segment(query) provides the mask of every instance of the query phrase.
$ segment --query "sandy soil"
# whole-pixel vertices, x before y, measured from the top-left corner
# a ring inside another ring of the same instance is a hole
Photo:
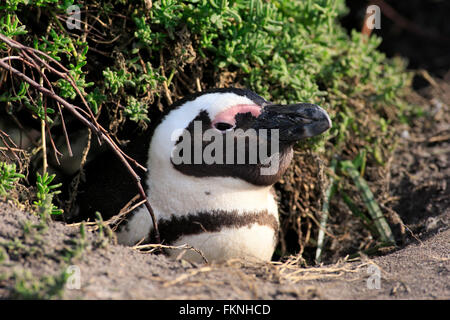
[[[1,227],[0,232],[0,243],[9,250],[3,250],[3,261],[0,265],[0,298],[40,297],[45,298],[86,299],[316,299],[450,299],[450,243],[449,214],[441,216],[442,226],[434,229],[433,234],[425,240],[384,256],[359,259],[355,261],[343,261],[333,265],[307,268],[298,267],[293,258],[283,264],[266,263],[262,264],[234,261],[219,265],[195,265],[182,261],[173,261],[162,255],[148,254],[126,247],[109,243],[107,238],[87,231],[83,241],[78,227],[70,227],[54,222],[44,232],[34,229],[24,235],[25,225],[38,225],[38,219],[34,216],[16,209],[12,205],[0,204]],[[80,289],[67,287],[61,290],[55,290],[56,285],[45,280],[45,275],[57,278],[70,264],[80,268]],[[68,262],[64,259],[82,243],[83,249]],[[378,289],[376,279],[378,271],[380,276]],[[23,279],[29,284],[23,290]],[[38,283],[34,289],[31,283]],[[27,269],[32,275],[27,276]]]

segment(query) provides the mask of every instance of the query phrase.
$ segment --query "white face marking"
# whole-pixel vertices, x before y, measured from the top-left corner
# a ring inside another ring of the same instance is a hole
[[[212,123],[213,127],[216,123],[223,122],[224,122],[234,126],[235,124],[235,118],[236,114],[241,113],[245,113],[250,112],[253,116],[257,117],[260,115],[261,111],[261,107],[253,104],[254,105],[245,105],[239,104],[241,105],[237,105],[231,106],[220,112],[213,118]]]
[[[211,93],[197,97],[195,100],[186,102],[184,105],[170,112],[165,118],[155,131],[152,140],[150,148],[150,155],[152,155],[152,149],[157,150],[158,156],[163,158],[170,163],[170,156],[174,146],[174,142],[181,134],[181,130],[187,128],[189,124],[202,110],[206,111],[211,119],[213,119],[220,113],[236,105],[255,105],[255,103],[247,97],[238,95],[233,93]],[[178,130],[179,134],[178,136],[172,134]]]

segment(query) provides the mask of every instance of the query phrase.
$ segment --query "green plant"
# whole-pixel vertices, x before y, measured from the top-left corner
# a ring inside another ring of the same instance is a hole
[[[96,222],[98,229],[98,236],[96,240],[96,245],[99,247],[106,247],[109,242],[113,237],[113,233],[110,227],[104,221],[100,213],[96,211]]]
[[[353,162],[347,160],[340,163],[343,170],[347,172],[353,180],[357,188],[360,192],[362,196],[363,200],[372,219],[371,223],[372,222],[375,226],[380,238],[382,242],[391,244],[395,244],[395,240],[393,236],[392,232],[376,201],[374,196],[367,183],[361,176]],[[349,199],[346,200],[347,204],[350,204]]]
[[[140,104],[138,100],[132,97],[130,97],[129,96],[127,105],[124,110],[125,115],[126,115],[132,120],[136,122],[143,121],[149,121],[149,119],[147,115],[148,109],[147,105],[144,105]]]
[[[13,256],[16,257],[28,254],[29,251],[28,248],[19,238],[15,237],[14,240],[4,241],[0,241],[0,246],[4,248],[9,256]]]
[[[1,246],[0,247],[0,264],[4,262],[9,260],[9,256],[7,252],[6,253],[6,249]]]
[[[61,298],[63,294],[65,285],[69,275],[64,271],[57,275],[53,276],[45,276],[38,278],[34,276],[28,270],[24,270],[21,272],[16,272],[12,275],[15,282],[12,295],[15,299],[43,299],[47,300],[57,298]]]
[[[24,178],[26,177],[22,174],[16,172],[16,166],[14,163],[8,164],[5,162],[0,162],[0,196],[7,196],[9,191],[13,188],[15,183],[20,179]]]
[[[51,215],[59,215],[63,213],[63,210],[56,207],[52,202],[53,196],[60,193],[60,191],[55,189],[60,188],[62,184],[60,183],[51,186],[51,184],[56,175],[55,174],[49,175],[46,171],[42,176],[37,172],[37,199],[39,200],[33,202],[37,210],[42,217],[47,217]]]
[[[70,263],[75,259],[80,256],[87,247],[88,246],[88,242],[86,238],[86,232],[84,223],[82,222],[80,225],[80,236],[75,238],[76,239],[71,239],[70,243],[71,247],[65,247],[63,250],[63,259],[66,263]]]

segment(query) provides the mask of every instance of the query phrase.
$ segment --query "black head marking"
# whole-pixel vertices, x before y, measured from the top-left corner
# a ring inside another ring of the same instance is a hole
[[[226,143],[223,143],[223,160],[212,163],[206,163],[202,161],[204,152],[215,140],[215,136],[208,140],[203,139],[205,131],[212,128],[212,122],[207,111],[203,110],[190,123],[186,129],[191,138],[190,153],[190,159],[181,163],[172,161],[174,168],[184,174],[199,177],[206,177],[215,176],[240,178],[254,185],[272,185],[278,180],[287,168],[293,156],[292,146],[299,140],[320,134],[331,127],[331,122],[326,112],[318,106],[311,104],[304,103],[289,105],[273,105],[255,93],[247,89],[229,88],[223,88],[200,92],[182,99],[174,104],[172,108],[177,108],[205,94],[220,93],[232,93],[246,97],[261,107],[262,113],[256,117],[250,112],[236,114],[234,128],[226,123],[215,123],[218,134],[226,135],[233,134],[234,145],[245,145],[241,148],[235,149],[234,155],[227,154]],[[277,129],[279,133],[278,140],[279,145],[274,152],[279,151],[278,170],[272,174],[261,174],[261,169],[272,165],[272,161],[265,165],[263,160],[268,160],[272,151],[272,129]],[[200,122],[202,126],[200,132],[196,132],[194,122]],[[194,149],[194,141],[198,141],[197,145],[201,145],[201,153]],[[266,129],[267,137],[260,134],[260,129]],[[195,150],[200,162],[194,160]],[[182,141],[181,136],[175,147],[179,146]],[[251,128],[256,133],[247,135]],[[240,128],[245,134],[237,134]],[[256,141],[257,152],[253,149]],[[226,140],[222,135],[222,140]]]
[[[197,177],[232,177],[241,179],[255,185],[271,185],[281,178],[281,176],[287,168],[292,158],[292,148],[291,144],[280,144],[280,158],[278,171],[271,175],[262,175],[261,172],[263,165],[259,156],[259,149],[257,149],[257,156],[256,163],[251,161],[250,150],[250,144],[253,143],[259,147],[265,142],[259,143],[261,141],[258,135],[241,136],[237,135],[232,136],[235,148],[240,145],[243,145],[244,160],[242,165],[238,157],[238,152],[234,149],[232,161],[227,157],[227,153],[226,142],[223,143],[223,158],[221,163],[206,164],[201,158],[202,163],[196,163],[194,155],[194,138],[201,143],[201,150],[202,154],[209,145],[214,142],[215,136],[209,141],[203,141],[203,136],[206,130],[211,129],[211,119],[206,111],[201,111],[194,120],[193,119],[186,129],[191,140],[190,147],[190,157],[182,163],[175,163],[171,158],[174,168],[184,174]],[[236,115],[236,126],[231,134],[240,129],[245,132],[250,129],[256,118],[249,112]],[[195,122],[201,122],[202,126],[201,134],[195,131]],[[267,153],[271,151],[270,140],[265,140]],[[183,143],[183,136],[180,136],[175,146],[178,147]],[[228,133],[224,133],[220,136],[224,141],[228,138],[224,136]],[[180,156],[184,155],[181,149]]]

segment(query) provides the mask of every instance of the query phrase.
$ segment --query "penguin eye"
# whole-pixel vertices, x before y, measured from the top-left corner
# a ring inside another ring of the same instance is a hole
[[[222,131],[226,131],[232,129],[234,126],[231,124],[224,122],[219,122],[214,125],[217,130]]]

